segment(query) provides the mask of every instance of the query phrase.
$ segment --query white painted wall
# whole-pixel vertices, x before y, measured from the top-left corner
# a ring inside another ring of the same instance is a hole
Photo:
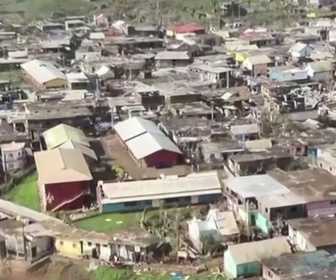
[[[317,149],[316,167],[321,168],[329,172],[333,175],[336,176],[336,158],[334,158],[331,154],[326,151],[319,149]]]
[[[200,239],[200,234],[198,224],[198,220],[196,219],[192,219],[194,220],[188,221],[188,233],[189,237],[196,249],[200,252],[201,252],[202,248],[202,243]]]
[[[110,245],[106,244],[99,244],[100,250],[100,254],[99,258],[105,260],[109,260],[109,259],[111,255],[111,249]],[[88,255],[92,255],[92,251],[97,247],[97,244],[94,242],[87,241],[83,241],[83,253]]]
[[[12,171],[17,170],[22,168],[25,162],[26,158],[26,154],[24,148],[23,149],[11,150],[2,151],[2,161],[3,169],[8,171]]]
[[[291,56],[294,58],[299,58],[310,57],[313,52],[313,49],[311,47],[307,46],[299,52],[295,51],[291,51]]]
[[[111,247],[107,244],[102,244],[100,247],[100,259],[107,260],[109,260],[110,257],[112,252],[111,251]]]
[[[249,70],[252,71],[253,70],[253,66],[250,61],[249,59],[245,59],[243,62],[243,66]]]
[[[309,252],[316,251],[316,248],[310,244],[310,242],[305,238],[303,233],[294,229],[290,226],[288,227],[289,231],[288,238],[291,244],[298,247],[296,248],[298,249],[305,252]]]

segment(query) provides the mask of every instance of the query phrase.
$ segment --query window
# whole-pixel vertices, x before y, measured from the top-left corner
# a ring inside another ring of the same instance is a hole
[[[75,243],[73,243],[73,248],[77,248],[77,244]]]
[[[336,201],[330,201],[331,206],[332,205],[336,205]]]
[[[331,168],[330,166],[329,171],[332,172],[332,167]]]
[[[92,246],[92,243],[90,242],[87,243],[88,246]]]
[[[146,206],[151,206],[152,205],[152,201],[150,200],[146,200],[145,203]]]
[[[324,167],[323,166],[321,162],[320,164],[320,168]]]
[[[189,195],[188,197],[184,197],[184,202],[191,202],[191,198]]]
[[[13,154],[11,153],[8,154],[9,157],[13,157]]]
[[[59,243],[60,246],[63,246],[64,244],[63,240],[62,242],[61,240]]]
[[[137,202],[132,201],[130,202],[125,202],[124,205],[126,207],[133,207],[137,205]]]
[[[265,208],[265,212],[268,213],[268,208]]]
[[[291,207],[291,211],[290,209],[291,213],[293,213],[297,212],[297,207]]]
[[[169,199],[165,199],[164,202],[168,204],[171,203],[175,203],[176,202],[176,198],[167,198]]]

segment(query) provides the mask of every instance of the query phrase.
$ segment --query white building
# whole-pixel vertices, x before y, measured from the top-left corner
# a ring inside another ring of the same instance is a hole
[[[318,62],[314,62],[308,63],[308,64],[305,69],[308,71],[308,75],[311,80],[316,81],[329,81],[333,80],[334,76],[334,71],[335,69],[333,63],[329,61],[316,61]]]
[[[87,76],[82,72],[78,72],[80,73],[67,73],[66,76],[68,83],[68,88],[72,90],[85,90],[88,88],[89,80]]]
[[[334,217],[309,217],[307,218],[297,219],[288,221],[288,239],[292,246],[297,250],[305,252],[310,252],[318,250],[326,250],[329,254],[334,255],[336,254],[336,239],[333,233],[336,225],[336,221]]]
[[[195,218],[188,222],[188,227],[189,237],[196,249],[201,253],[203,248],[202,239],[203,238],[208,236],[212,236],[215,240],[219,241],[223,237],[235,237],[239,235],[239,231],[233,212],[228,211],[222,212],[218,209],[210,209],[208,214],[205,220],[203,221]]]
[[[317,154],[316,161],[315,163],[317,167],[324,169],[329,172],[333,175],[335,176],[336,174],[336,145],[324,145],[317,148]]]
[[[0,146],[1,150],[1,154],[3,170],[7,172],[9,172],[17,170],[23,167],[26,161],[25,143],[17,143],[13,142],[9,144],[3,144]]]
[[[73,30],[77,28],[80,28],[85,26],[85,22],[84,22],[81,20],[73,19],[75,20],[66,20],[65,23],[65,30]]]
[[[310,57],[314,50],[313,48],[306,44],[299,42],[298,42],[290,48],[289,52],[293,58],[305,58]]]

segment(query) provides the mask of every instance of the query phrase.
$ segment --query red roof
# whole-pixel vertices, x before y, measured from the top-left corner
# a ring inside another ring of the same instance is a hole
[[[244,32],[240,34],[240,38],[253,38],[260,37],[260,33],[252,31],[253,32],[244,33]]]
[[[104,32],[104,35],[108,37],[109,36],[118,36],[122,35],[122,32],[118,29],[114,28],[110,28],[110,29]]]
[[[191,33],[193,32],[205,30],[206,29],[202,26],[195,23],[190,23],[186,24],[181,24],[173,25],[167,28],[167,30],[174,31],[172,32],[179,33]]]

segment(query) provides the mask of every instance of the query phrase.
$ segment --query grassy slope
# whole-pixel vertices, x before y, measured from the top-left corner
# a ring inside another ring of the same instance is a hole
[[[87,1],[83,0],[71,0],[67,1],[49,0],[0,0],[2,10],[11,11],[24,11],[24,16],[26,20],[31,20],[35,18],[44,18],[52,16],[53,13],[56,12],[64,13],[70,15],[84,15],[94,10],[95,10],[96,6],[94,2]],[[17,19],[20,20],[20,18]]]
[[[156,12],[156,4],[158,4],[163,23],[166,24],[181,22],[199,22],[208,25],[211,21],[208,19],[198,19],[198,13],[206,13],[211,14],[213,9],[211,0],[183,0],[185,1],[176,0],[98,0],[90,2],[89,0],[70,0],[66,1],[50,0],[0,0],[0,6],[1,10],[14,11],[24,11],[24,17],[20,16],[16,16],[16,19],[22,23],[23,18],[27,22],[33,19],[50,17],[55,12],[71,15],[97,14],[101,12],[111,15],[117,19],[123,14],[136,23],[141,21],[149,23],[157,23],[158,19]],[[239,2],[247,6],[247,2],[250,2],[250,7],[257,11],[257,15],[250,15],[248,19],[262,23],[272,21],[282,15],[283,17],[283,12],[278,2],[270,2],[267,0],[242,0]],[[103,4],[105,6],[103,10],[100,9]],[[14,18],[15,16],[10,16],[10,18]],[[260,13],[261,10],[265,11]]]
[[[8,192],[6,196],[8,200],[31,209],[39,211],[41,210],[37,185],[37,178],[36,174],[32,174],[26,178],[18,185],[13,188]]]

